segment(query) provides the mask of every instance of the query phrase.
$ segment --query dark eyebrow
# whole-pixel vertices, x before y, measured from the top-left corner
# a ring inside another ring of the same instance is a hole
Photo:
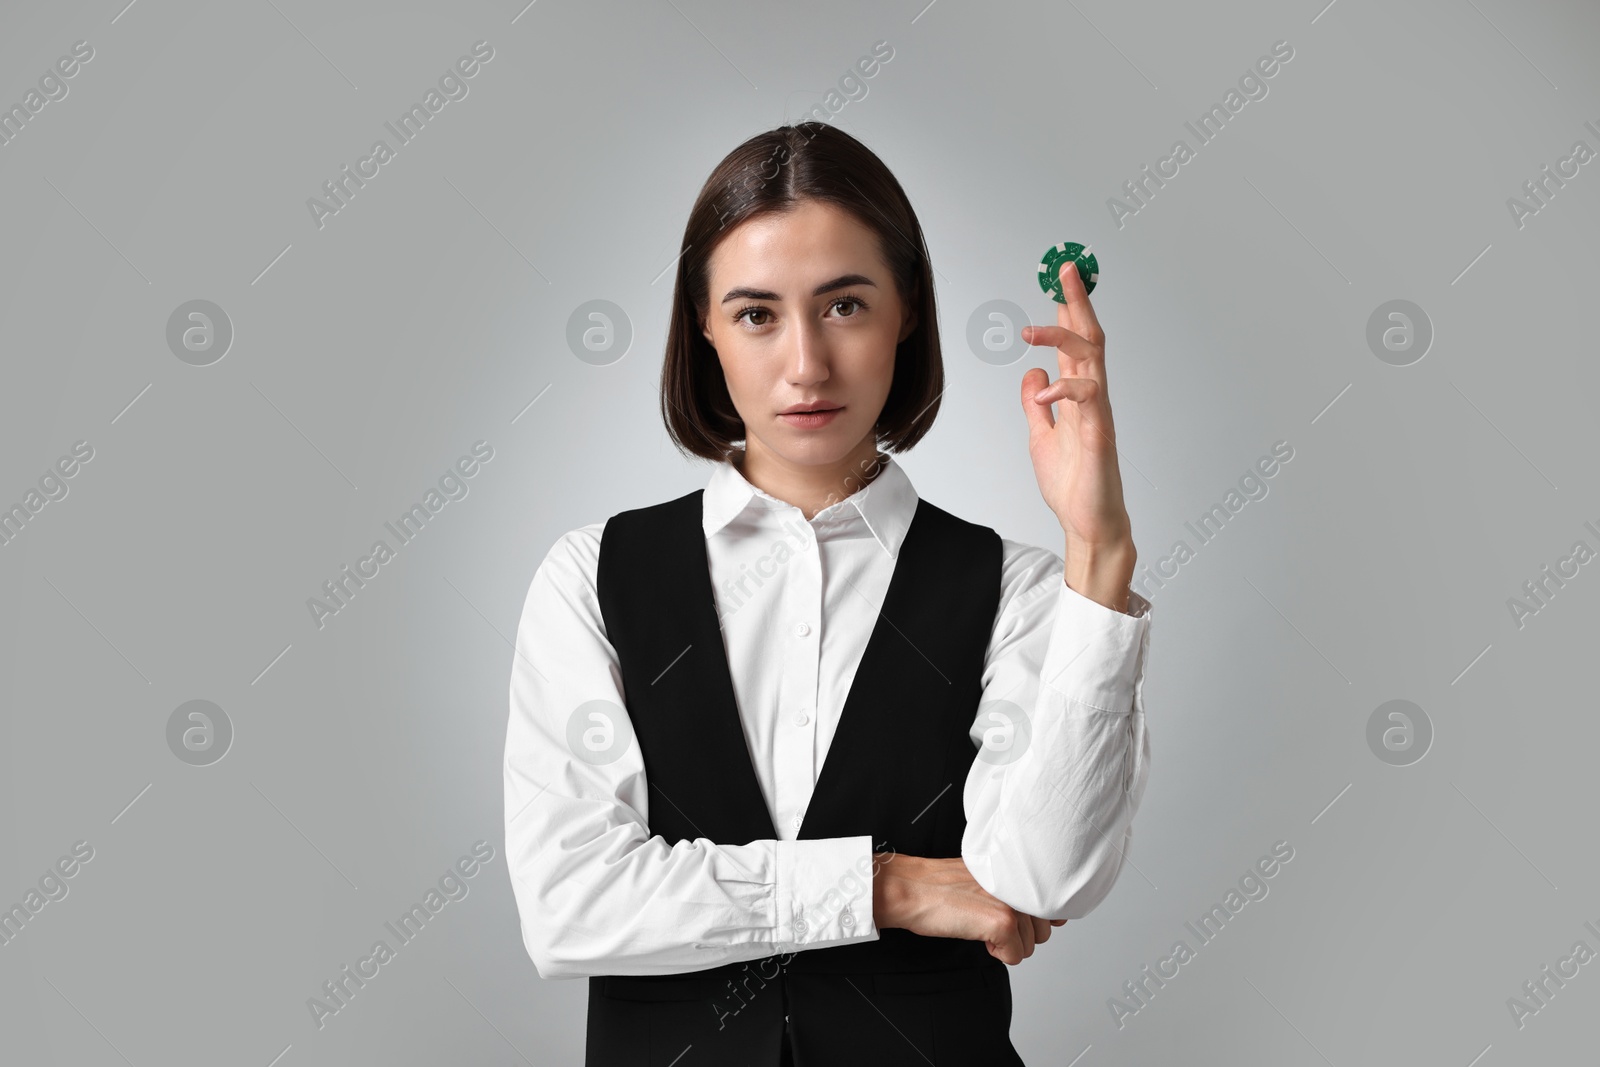
[[[876,288],[875,283],[868,277],[858,274],[846,274],[818,286],[811,292],[813,297],[824,295],[829,292],[853,286],[870,286]],[[779,295],[770,291],[756,289],[748,287],[737,287],[728,291],[722,300],[723,304],[736,299],[747,299],[777,301],[782,299]]]

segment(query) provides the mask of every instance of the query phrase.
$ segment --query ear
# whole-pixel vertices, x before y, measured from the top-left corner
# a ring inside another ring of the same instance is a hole
[[[715,349],[715,346],[712,334],[708,326],[706,317],[701,317],[699,321],[702,333],[707,342]]]
[[[904,342],[909,335],[913,332],[918,324],[918,316],[914,305],[907,304],[904,315],[904,319],[897,343]]]

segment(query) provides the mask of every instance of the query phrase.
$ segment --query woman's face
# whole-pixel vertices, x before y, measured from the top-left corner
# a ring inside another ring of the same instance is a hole
[[[874,425],[890,392],[897,344],[915,328],[915,312],[900,296],[872,231],[833,205],[807,199],[788,212],[748,219],[723,238],[710,258],[710,307],[702,331],[718,355],[732,401],[745,424],[747,451],[761,450],[787,466],[836,465],[876,451]],[[785,417],[785,411],[815,403],[838,410],[822,419]]]

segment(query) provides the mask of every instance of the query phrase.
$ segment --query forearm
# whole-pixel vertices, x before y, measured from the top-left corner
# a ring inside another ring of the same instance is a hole
[[[1018,910],[1046,918],[1077,918],[1090,912],[1117,879],[1147,776],[1149,751],[1142,687],[1149,637],[1149,603],[1130,592],[1126,612],[1120,612],[1068,586],[1058,586],[1048,609],[1035,599],[1025,601],[1030,638],[1001,646],[972,735],[980,750],[968,774],[963,799],[968,820],[961,855],[984,888]]]
[[[1119,877],[1131,839],[1132,825],[1147,779],[1148,743],[1142,715],[1091,710],[1080,713],[1061,736],[1035,735],[1035,745],[1079,745],[1085,759],[1072,762],[1065,774],[1048,774],[1045,759],[1025,760],[1008,775],[1002,788],[987,790],[979,783],[968,783],[972,807],[990,816],[969,822],[963,845],[963,856],[980,884],[1019,911],[1049,919],[1083,918],[1101,902]]]
[[[669,843],[652,832],[627,800],[598,794],[594,784],[564,780],[559,770],[548,766],[549,776],[528,773],[550,749],[522,744],[515,727],[505,774],[507,862],[526,949],[543,978],[686,973],[770,955],[877,937],[871,918],[870,837],[718,844],[704,838]]]
[[[823,868],[857,847],[852,840],[793,842],[759,841],[737,846],[716,845],[703,839],[669,846],[654,836],[614,855],[609,847],[568,853],[556,848],[531,850],[529,841],[507,842],[513,865],[512,879],[525,945],[542,978],[685,973],[771,955],[877,938],[869,916],[867,879],[859,880],[860,891],[838,890],[841,902],[854,898],[859,922],[850,927],[841,922],[839,905],[828,906],[816,888],[835,872]],[[784,902],[806,897],[801,920]],[[787,868],[816,859],[809,876]],[[791,851],[780,860],[779,853],[792,845],[807,845],[811,851]]]

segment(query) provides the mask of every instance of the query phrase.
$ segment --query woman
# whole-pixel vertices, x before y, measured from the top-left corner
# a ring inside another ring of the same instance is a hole
[[[921,500],[889,453],[910,449],[931,427],[944,387],[931,270],[920,226],[899,184],[869,149],[834,127],[810,122],[754,136],[723,159],[699,194],[683,238],[661,385],[661,414],[679,450],[715,462],[707,488],[568,532],[551,548],[532,581],[518,631],[504,769],[507,851],[526,946],[542,977],[589,977],[587,1064],[1011,1064],[1009,972],[1061,923],[1091,911],[1116,880],[1148,771],[1142,693],[1150,604],[1129,588],[1135,558],[1106,391],[1102,333],[1075,268],[1066,266],[1057,327],[1027,327],[1026,342],[1056,347],[1061,378],[1031,368],[1020,385],[1037,484],[1065,533],[1065,556],[1008,540]]]

